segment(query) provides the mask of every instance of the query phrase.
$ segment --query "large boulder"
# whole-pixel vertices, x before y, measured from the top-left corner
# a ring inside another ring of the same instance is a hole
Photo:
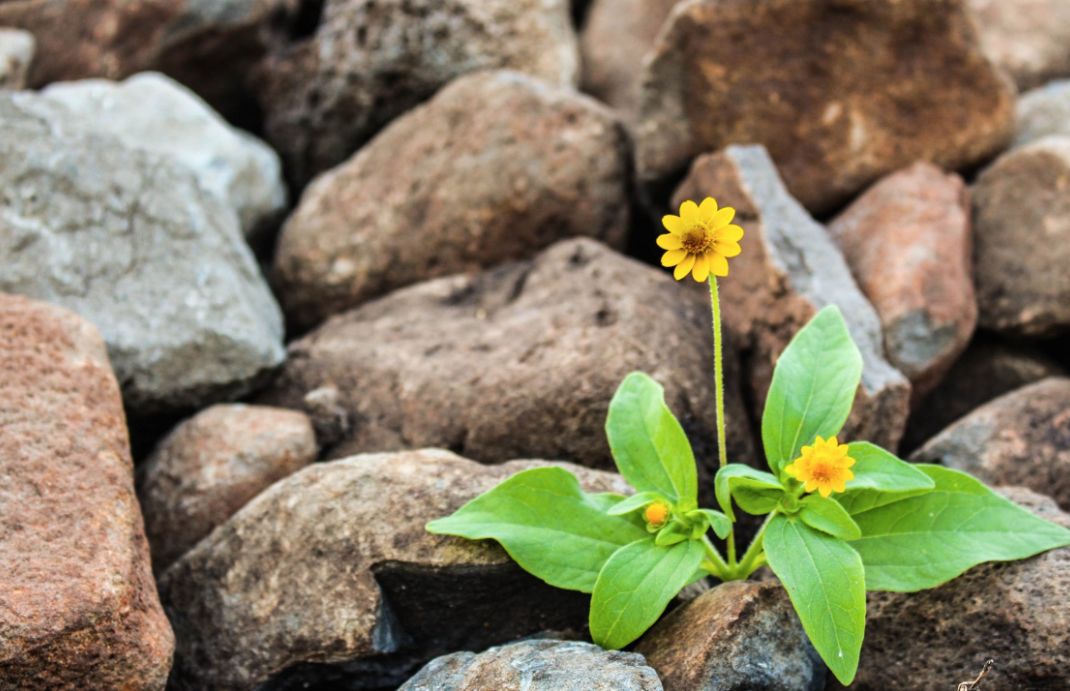
[[[1013,146],[1018,147],[1052,134],[1070,135],[1070,80],[1062,80],[1052,82],[1022,94],[1018,98],[1016,109],[1016,126]]]
[[[699,157],[673,196],[674,207],[686,199],[701,199],[714,193],[720,204],[735,207],[737,222],[746,229],[742,253],[732,260],[729,278],[720,281],[724,319],[743,353],[755,416],[762,412],[775,361],[796,333],[822,306],[838,305],[864,360],[862,379],[845,435],[854,439],[867,439],[893,450],[899,442],[908,413],[910,386],[905,377],[885,360],[880,318],[855,282],[845,260],[826,232],[786,190],[764,148],[732,146],[721,152]]]
[[[276,256],[276,273],[283,304],[293,323],[306,327],[359,303],[410,283],[528,257],[565,236],[586,235],[619,247],[623,244],[627,221],[628,146],[620,126],[607,109],[569,89],[554,87],[514,71],[493,71],[460,77],[422,106],[399,118],[344,164],[319,177],[308,189],[282,232]]]
[[[175,640],[160,605],[150,567],[149,552],[133,485],[133,471],[121,398],[100,334],[87,321],[62,308],[10,295],[0,295],[0,379],[4,385],[0,404],[0,565],[0,688],[13,690],[164,689]]]
[[[0,93],[0,230],[0,289],[62,304],[92,321],[102,331],[128,406],[136,413],[198,406],[210,400],[245,393],[282,361],[282,316],[240,232],[236,214],[204,190],[186,167],[166,158],[124,146],[118,139],[86,129],[82,117],[31,92]]]
[[[986,59],[977,44],[972,24],[961,0],[901,0],[893,3],[864,0],[693,0],[675,8],[644,66],[637,127],[637,172],[642,183],[655,186],[683,171],[694,156],[735,143],[764,145],[778,165],[789,189],[812,212],[831,210],[878,177],[922,159],[952,170],[973,166],[1000,150],[1009,138],[1013,123],[1014,88]]]
[[[343,0],[326,0],[310,35],[303,35],[271,53],[262,64],[258,80],[267,136],[283,156],[291,179],[301,186],[316,174],[341,162],[393,118],[421,102],[456,76],[480,69],[511,68],[558,85],[575,84],[578,76],[578,48],[566,0]]]
[[[496,543],[428,534],[425,523],[448,514],[516,472],[543,464],[525,460],[487,467],[439,449],[397,453],[369,454],[310,466],[270,487],[208,536],[164,573],[159,586],[178,639],[172,683],[175,689],[206,689],[301,688],[333,682],[338,689],[354,679],[379,674],[377,688],[398,684],[431,657],[455,650],[480,649],[544,630],[575,629],[586,623],[588,598],[578,593],[555,589],[519,569]],[[589,491],[627,491],[621,477],[566,465]]]
[[[8,89],[15,90],[25,88],[29,69],[35,53],[36,43],[31,33],[17,29],[0,28],[0,89]]]
[[[1036,87],[1054,78],[1070,76],[1070,5],[1063,0],[968,0],[968,6],[976,17],[982,49],[997,66],[1008,72],[1021,90]]]

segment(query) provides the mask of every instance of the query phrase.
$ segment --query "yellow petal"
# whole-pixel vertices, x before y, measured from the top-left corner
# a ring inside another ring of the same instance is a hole
[[[832,489],[836,492],[844,492],[846,488],[845,479],[836,479],[831,482]]]
[[[691,270],[695,263],[695,255],[687,255],[676,267],[674,270],[674,277],[676,280],[680,280],[686,276]]]
[[[738,256],[741,252],[741,247],[738,243],[719,240],[715,242],[714,248],[717,253],[727,258]]]
[[[693,271],[693,277],[698,282],[703,282],[707,280],[709,273],[709,263],[706,255],[697,257]]]
[[[798,478],[797,473],[798,471],[796,463],[798,462],[794,462],[784,467],[784,471],[790,476],[794,478]]]
[[[827,440],[826,444],[830,447],[834,448],[838,447],[839,443],[837,438],[838,437],[834,435]]]
[[[699,221],[699,207],[693,200],[686,200],[681,204],[679,214],[685,226],[691,226],[697,224]]]
[[[804,486],[805,492],[811,492],[818,488],[818,483],[815,479],[810,479],[805,482]]]
[[[733,220],[735,212],[734,208],[730,207],[723,207],[712,216],[710,225],[714,228],[718,228],[729,225]]]
[[[843,474],[843,477],[844,481],[848,481],[854,479],[855,476],[853,472],[849,470],[845,470]]]
[[[718,211],[717,203],[714,198],[706,197],[699,206],[699,217],[702,222],[707,222],[713,218]]]
[[[679,264],[687,255],[686,251],[679,249],[665,252],[661,259],[662,266],[669,267]]]
[[[662,223],[664,228],[671,233],[678,234],[682,231],[683,225],[682,221],[679,216],[671,215],[666,215],[662,217]]]
[[[726,258],[718,254],[712,254],[710,257],[710,270],[714,275],[723,277],[728,275],[728,263]]]
[[[667,250],[679,250],[682,246],[682,241],[680,237],[671,233],[667,233],[658,236],[655,243],[660,247]]]
[[[722,228],[718,228],[715,232],[715,236],[717,240],[727,242],[738,242],[744,236],[744,232],[743,228],[737,225],[727,225]]]
[[[819,492],[822,497],[825,498],[829,497],[831,493],[831,488],[826,484],[819,486]]]

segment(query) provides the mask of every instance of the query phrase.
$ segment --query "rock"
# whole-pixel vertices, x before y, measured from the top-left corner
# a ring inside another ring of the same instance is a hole
[[[547,640],[531,640],[492,648],[478,655],[468,652],[455,653],[433,660],[416,675],[400,687],[398,691],[523,691],[662,691],[662,685],[653,669],[647,666],[641,655],[618,651],[608,651],[586,642]]]
[[[617,109],[629,121],[633,119],[638,106],[639,82],[644,58],[654,45],[656,37],[673,8],[681,0],[595,0],[591,5],[580,36],[582,70],[581,83],[584,90]]]
[[[316,460],[316,443],[310,420],[298,411],[233,404],[210,407],[179,425],[159,445],[145,463],[138,467],[138,490],[156,570],[161,571],[268,486]]]
[[[690,2],[673,12],[643,69],[636,139],[637,173],[642,184],[652,188],[684,171],[692,157],[736,143],[765,145],[794,196],[813,212],[828,212],[880,176],[922,159],[952,170],[968,168],[990,157],[1008,142],[1013,124],[1014,89],[980,52],[969,16],[960,0],[900,0],[892,3],[863,0],[771,0],[757,4],[744,0]]]
[[[955,363],[940,384],[922,400],[910,418],[903,444],[907,450],[915,449],[956,420],[978,407],[1003,394],[1050,376],[1065,376],[1070,374],[1054,360],[1038,350],[1024,346],[985,340],[973,343]]]
[[[129,409],[135,413],[191,407],[248,391],[283,360],[281,315],[240,232],[236,215],[200,187],[189,170],[167,159],[123,146],[116,138],[85,131],[79,116],[31,92],[0,93],[0,246],[0,290],[48,300],[67,307],[89,319],[102,331]]]
[[[981,326],[1017,337],[1044,337],[1064,331],[1070,324],[1070,272],[1065,271],[1070,259],[1070,137],[1053,135],[1007,153],[981,173],[972,189],[974,233],[975,238],[974,271]]]
[[[0,28],[0,89],[16,90],[25,88],[27,75],[34,56],[36,44],[33,35],[28,32],[16,29]]]
[[[307,398],[326,387],[330,408],[347,410],[348,430],[325,454],[331,458],[363,452],[432,446],[448,448],[475,460],[492,463],[519,457],[566,459],[591,467],[613,468],[604,432],[608,404],[622,379],[633,370],[645,370],[665,387],[667,401],[688,434],[705,478],[716,469],[711,334],[708,297],[674,282],[670,275],[622,256],[588,239],[559,242],[529,262],[510,264],[482,274],[449,277],[411,286],[338,316],[290,346],[290,360],[272,386],[260,396],[263,403],[306,410],[313,418],[322,416]],[[728,454],[735,460],[755,459],[746,414],[739,393],[739,372],[731,346],[726,355]]]
[[[229,125],[205,103],[186,87],[159,73],[141,73],[118,83],[105,80],[89,80],[51,84],[42,93],[47,99],[63,104],[79,115],[88,129],[114,136],[127,146],[168,156],[189,167],[200,183],[238,213],[244,233],[248,236],[277,220],[286,207],[286,190],[283,184],[278,156],[263,142]]]
[[[829,225],[830,234],[841,249],[856,281],[879,315],[884,338],[884,351],[890,363],[910,379],[915,400],[934,387],[967,345],[977,322],[977,309],[972,278],[972,256],[969,201],[962,179],[927,163],[920,162],[880,180]]]
[[[908,688],[919,691],[946,691],[959,682],[975,678],[986,658],[996,658],[996,666],[977,689],[1064,689],[1070,664],[1070,612],[1065,605],[1070,599],[1070,548],[1061,548],[1018,562],[982,564],[940,588],[911,593],[869,593],[867,623],[859,670],[851,690],[878,691],[893,688]],[[1070,517],[1053,506],[1050,501],[1023,488],[1006,488],[1003,494],[1043,517],[1070,528]]]
[[[911,458],[918,461],[934,461],[946,466],[968,472],[987,483],[1021,485],[1051,497],[1065,510],[1070,510],[1070,378],[1053,377],[1028,385],[991,401],[954,423],[915,452]]]
[[[1070,76],[1070,6],[1062,0],[1017,0],[1010,2],[1003,0],[969,0],[968,4],[976,18],[982,48],[994,63],[1011,75],[1020,90],[1024,90],[1038,86],[1054,78]]]
[[[578,51],[567,0],[454,0],[446,4],[436,0],[328,0],[323,6],[322,17],[313,34],[272,53],[260,69],[260,102],[264,111],[266,135],[283,156],[290,177],[300,186],[317,174],[345,160],[387,122],[426,99],[456,76],[481,69],[512,68],[557,85],[575,84],[578,74]]]
[[[429,520],[447,515],[512,474],[543,463],[520,461],[486,467],[439,449],[396,453],[370,454],[309,466],[264,491],[175,563],[163,576],[159,584],[178,639],[172,683],[176,689],[251,689],[264,682],[268,688],[300,688],[333,678],[338,689],[349,675],[367,674],[377,666],[408,673],[398,679],[381,679],[378,687],[398,685],[413,671],[396,662],[401,658],[421,664],[433,656],[460,649],[480,649],[548,629],[579,627],[586,623],[588,598],[578,593],[555,589],[520,570],[496,543],[433,535],[423,528]],[[567,465],[590,491],[626,491],[622,478]]]
[[[673,196],[673,208],[686,199],[700,199],[714,192],[719,203],[736,208],[736,222],[746,229],[742,254],[732,260],[729,277],[719,283],[723,314],[728,330],[735,336],[748,372],[754,414],[760,418],[776,359],[798,330],[821,308],[832,303],[840,308],[864,361],[861,384],[844,435],[851,439],[865,439],[894,450],[901,436],[907,418],[910,383],[884,359],[881,326],[877,313],[857,286],[842,255],[827,234],[787,192],[768,153],[760,146],[732,146],[721,152],[699,157]]]
[[[819,691],[825,687],[826,668],[808,640],[786,593],[777,581],[757,582],[734,581],[721,584],[702,596],[674,610],[651,628],[636,645],[636,649],[658,673],[666,691],[743,691],[754,689],[773,691]]]
[[[1018,99],[1016,109],[1016,127],[1013,147],[1019,147],[1051,134],[1070,135],[1070,79],[1052,82],[1022,94]]]
[[[284,306],[293,323],[306,328],[368,299],[415,282],[531,256],[553,242],[572,235],[589,235],[618,247],[623,245],[627,222],[628,146],[621,128],[608,110],[570,90],[551,87],[514,71],[484,72],[458,78],[428,103],[399,118],[346,163],[319,177],[308,189],[282,232],[276,256],[276,273]]]
[[[0,688],[7,689],[164,689],[175,639],[161,608],[150,569],[149,552],[133,487],[132,467],[121,399],[100,335],[88,322],[62,308],[10,295],[0,295],[0,376],[5,394],[0,398],[0,564]]]

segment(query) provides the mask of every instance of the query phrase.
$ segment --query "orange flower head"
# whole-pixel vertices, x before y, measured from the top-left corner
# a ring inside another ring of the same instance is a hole
[[[839,444],[835,436],[825,441],[821,436],[817,436],[813,446],[802,446],[801,456],[783,469],[787,474],[803,483],[805,492],[818,491],[822,497],[828,497],[833,492],[845,492],[845,483],[855,477],[850,469],[856,461],[848,455],[849,447],[844,444]]]
[[[648,505],[643,512],[643,516],[647,523],[654,527],[660,527],[667,521],[670,511],[668,506],[664,502],[657,501]]]

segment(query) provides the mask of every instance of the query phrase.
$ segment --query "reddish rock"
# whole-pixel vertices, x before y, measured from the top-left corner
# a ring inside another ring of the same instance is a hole
[[[736,208],[736,222],[746,229],[742,253],[732,260],[729,277],[720,282],[724,319],[749,367],[747,373],[755,415],[760,417],[776,359],[799,329],[821,308],[832,303],[840,308],[864,361],[862,379],[845,435],[850,438],[867,439],[894,450],[902,434],[908,411],[910,383],[884,359],[881,325],[876,312],[856,284],[842,255],[824,230],[786,191],[768,154],[761,147],[731,147],[719,153],[699,157],[673,196],[674,209],[683,200],[715,196],[720,204]]]
[[[1054,377],[1026,386],[995,399],[954,423],[915,452],[911,459],[919,461],[931,461],[967,472],[990,484],[1022,485],[1053,498],[1064,509],[1070,510],[1070,378]]]
[[[968,6],[976,17],[982,49],[996,65],[1010,74],[1020,90],[1036,87],[1054,78],[1070,76],[1070,5],[1063,0],[968,0]]]
[[[829,232],[842,251],[856,281],[880,317],[884,340],[884,350],[889,362],[910,379],[915,400],[934,387],[970,341],[978,317],[972,278],[972,256],[969,201],[961,177],[945,173],[929,163],[919,163],[881,179],[829,225]]]
[[[1070,239],[1070,136],[1052,135],[1007,153],[981,173],[972,189],[974,234],[974,274],[982,327],[1021,337],[1045,337],[1065,331],[1070,325]]]
[[[316,440],[308,416],[296,411],[238,404],[212,406],[182,423],[163,440],[145,463],[138,467],[138,493],[142,506],[155,569],[162,570],[272,483],[295,472],[316,459]]]
[[[878,177],[922,159],[952,170],[971,167],[1000,150],[1009,139],[1013,123],[1013,88],[980,51],[971,21],[961,0],[900,0],[894,3],[865,0],[721,0],[688,3],[673,13],[644,66],[636,138],[638,176],[647,186],[663,182],[684,170],[693,156],[735,143],[764,145],[775,160],[791,193],[813,212],[829,211]]]
[[[0,295],[0,376],[5,394],[0,399],[0,565],[0,681],[0,689],[163,689],[168,675],[174,643],[171,629],[161,609],[151,572],[148,548],[133,487],[132,466],[120,392],[99,333],[88,322],[65,309],[19,297]]]
[[[324,174],[309,187],[282,232],[275,260],[279,291],[292,322],[307,328],[331,315],[407,284],[530,256],[558,240],[575,235],[590,236],[618,247],[623,244],[627,221],[628,147],[623,131],[608,109],[574,91],[553,87],[516,72],[494,70],[458,78],[427,103],[395,121],[346,163]]]

